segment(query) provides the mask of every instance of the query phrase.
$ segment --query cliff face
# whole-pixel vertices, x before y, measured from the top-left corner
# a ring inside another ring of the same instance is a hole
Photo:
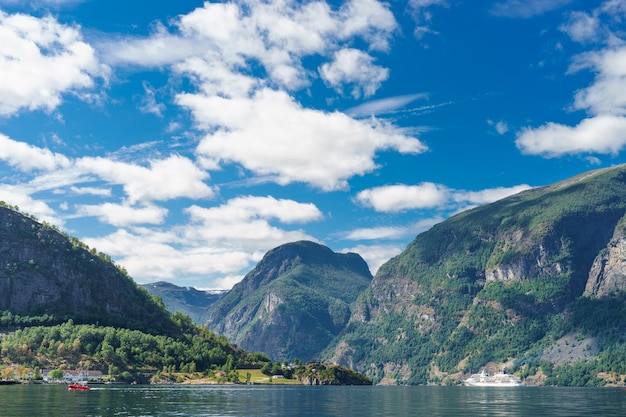
[[[366,264],[361,257],[355,254],[338,254],[323,246],[310,242],[296,242],[281,246],[269,252],[249,274],[210,309],[207,325],[211,330],[223,335],[246,350],[264,352],[274,359],[291,360],[298,358],[306,361],[317,357],[333,338],[343,330],[350,316],[351,305],[361,291],[369,285],[372,277]]]
[[[626,284],[626,233],[623,220],[626,209],[626,168],[621,167],[588,173],[550,186],[532,190],[457,215],[420,234],[402,253],[382,266],[370,286],[358,299],[346,331],[334,349],[332,360],[366,373],[376,380],[394,383],[425,383],[433,378],[439,379],[463,370],[483,366],[488,360],[505,361],[523,357],[526,351],[544,338],[561,337],[557,322],[565,320],[564,328],[575,330],[577,324],[568,322],[570,304],[583,295],[594,298],[610,295],[622,297]]]
[[[626,290],[626,225],[623,217],[616,227],[612,238],[606,248],[599,253],[595,259],[590,271],[588,279],[586,283],[584,295],[592,297],[603,297],[613,295],[622,291]]]
[[[19,315],[51,315],[59,320],[71,318],[78,322],[97,322],[101,324],[119,325],[124,324],[131,328],[154,331],[170,326],[167,312],[159,306],[122,271],[115,266],[105,255],[91,251],[77,240],[62,234],[53,227],[38,222],[7,207],[0,206],[0,310],[7,310]]]

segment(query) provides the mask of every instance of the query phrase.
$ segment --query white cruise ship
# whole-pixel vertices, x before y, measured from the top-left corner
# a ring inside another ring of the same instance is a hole
[[[488,375],[484,369],[478,374],[473,374],[468,378],[464,382],[466,386],[483,387],[509,387],[524,386],[518,377],[501,372],[492,375]]]

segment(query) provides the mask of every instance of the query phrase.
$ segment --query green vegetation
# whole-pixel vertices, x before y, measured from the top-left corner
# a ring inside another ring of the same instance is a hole
[[[283,245],[268,252],[263,259],[240,283],[213,305],[207,323],[208,327],[226,335],[233,342],[247,349],[266,352],[275,359],[282,360],[297,357],[315,361],[332,340],[344,329],[350,317],[352,304],[360,292],[370,284],[372,277],[363,259],[355,254],[338,254],[326,247],[312,242],[302,241]]]
[[[421,234],[399,255],[380,268],[370,288],[361,295],[354,310],[362,312],[362,321],[352,321],[335,345],[340,346],[342,357],[373,378],[374,382],[391,379],[400,384],[419,384],[461,377],[462,373],[478,370],[490,362],[515,364],[515,371],[526,376],[534,375],[541,370],[542,352],[566,334],[572,333],[595,338],[597,350],[584,361],[565,356],[543,372],[546,384],[595,385],[606,380],[606,374],[617,380],[624,375],[626,314],[626,293],[617,293],[598,299],[583,293],[595,257],[603,251],[624,219],[626,208],[626,169],[619,167],[583,175],[551,186],[527,191],[505,199],[458,214]],[[334,347],[324,355],[335,355],[339,350]]]
[[[136,330],[90,325],[75,325],[71,320],[60,325],[27,327],[2,336],[0,343],[2,358],[5,363],[17,363],[33,368],[42,368],[97,369],[113,377],[119,377],[126,372],[136,378],[145,373],[199,372],[221,370],[228,374],[238,368],[254,365],[261,366],[260,361],[270,360],[265,355],[256,353],[252,354],[231,346],[223,336],[217,336],[205,328],[193,325],[188,317],[176,313],[172,318],[180,331],[180,336],[176,338],[162,335],[153,335]]]

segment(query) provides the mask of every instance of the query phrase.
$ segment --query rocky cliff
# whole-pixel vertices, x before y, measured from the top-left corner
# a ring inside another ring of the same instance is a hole
[[[352,304],[356,298],[369,284],[372,278],[366,263],[359,255],[335,253],[328,248],[312,242],[303,241],[287,244],[269,251],[253,270],[227,294],[210,309],[207,326],[216,333],[225,335],[228,339],[249,351],[262,351],[274,359],[291,360],[298,358],[306,361],[318,357],[331,340],[343,330],[350,316]]]

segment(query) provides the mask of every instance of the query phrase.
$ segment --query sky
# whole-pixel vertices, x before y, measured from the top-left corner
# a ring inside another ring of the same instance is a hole
[[[494,201],[532,187],[547,185],[583,172],[626,162],[626,0],[356,0],[338,1],[240,0],[234,1],[0,0],[0,200],[60,229],[110,257],[139,284],[161,281],[204,289],[230,289],[271,249],[285,243],[306,239],[324,244],[337,252],[359,252],[374,275],[381,264],[402,251],[419,233],[463,210]]]

